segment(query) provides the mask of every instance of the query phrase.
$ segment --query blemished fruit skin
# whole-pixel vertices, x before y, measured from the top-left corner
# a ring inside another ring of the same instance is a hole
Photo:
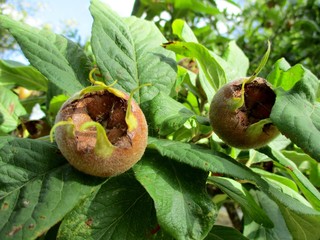
[[[210,107],[209,115],[210,121],[213,131],[221,139],[230,146],[242,149],[259,148],[267,144],[276,137],[279,133],[278,129],[270,122],[263,123],[253,131],[251,126],[265,119],[268,119],[275,101],[275,94],[266,80],[257,76],[252,82],[245,84],[244,93],[244,103],[241,107],[234,109],[234,98],[241,98],[241,89],[243,81],[249,78],[243,78],[227,83],[219,89],[213,98]]]
[[[132,116],[137,120],[137,126],[130,131],[125,120],[129,95],[125,93],[120,97],[106,91],[92,92],[80,97],[76,96],[71,98],[63,104],[56,118],[56,123],[63,121],[72,121],[73,125],[66,125],[57,127],[55,131],[55,138],[59,149],[63,155],[69,162],[73,166],[80,171],[94,176],[107,177],[118,175],[130,169],[143,155],[147,145],[148,131],[147,123],[144,115],[138,104],[132,98],[131,105]],[[105,129],[108,139],[112,145],[110,149],[110,154],[97,154],[97,129],[94,127],[90,127],[84,131],[80,129],[83,124],[92,121],[99,122]]]

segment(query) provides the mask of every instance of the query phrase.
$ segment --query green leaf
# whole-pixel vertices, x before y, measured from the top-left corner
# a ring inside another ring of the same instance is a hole
[[[0,86],[0,111],[2,116],[2,120],[0,126],[0,132],[7,133],[8,133],[14,130],[18,126],[19,122],[19,117],[25,115],[26,111],[19,101],[18,96],[16,95],[10,90],[4,87]]]
[[[305,152],[318,161],[320,161],[320,103],[315,102],[316,96],[319,86],[319,81],[311,72],[300,65],[297,65],[289,70],[294,74],[300,75],[299,80],[289,91],[285,91],[281,88],[276,89],[276,101],[272,109],[270,117],[272,121],[283,134],[289,138],[297,145],[305,151]],[[289,82],[289,79],[285,80]]]
[[[151,238],[153,229],[157,228],[157,221],[153,201],[142,186],[136,180],[130,172],[110,179],[105,183],[101,187],[95,194],[88,198],[65,217],[59,230],[58,239],[100,239],[143,240]]]
[[[0,239],[33,239],[41,235],[58,222],[70,211],[86,197],[100,184],[103,179],[91,177],[80,173],[70,166],[62,156],[54,145],[38,140],[21,139],[10,137],[0,137],[0,184],[1,188],[0,193]]]
[[[193,42],[198,43],[198,41],[192,30],[184,20],[180,19],[175,19],[172,24],[172,29],[173,33],[179,37],[181,39],[186,42]]]
[[[173,87],[176,75],[176,64],[174,58],[174,54],[161,48],[160,44],[166,41],[162,34],[157,28],[154,23],[133,17],[126,19],[121,18],[108,7],[98,0],[93,0],[90,9],[92,15],[94,19],[92,30],[92,49],[96,57],[97,63],[103,75],[108,83],[118,80],[116,87],[128,92],[146,83],[151,83],[152,86],[142,88],[137,91],[134,96],[138,103],[142,103],[151,99],[159,93],[170,94]]]
[[[245,54],[244,53],[239,47],[236,43],[236,41],[230,41],[226,50],[223,55],[223,59],[227,62],[224,65],[222,61],[219,61],[221,65],[224,69],[226,73],[228,81],[230,81],[238,79],[242,77],[246,77],[249,66],[249,61]]]
[[[299,190],[295,182],[289,178],[273,173],[263,170],[259,168],[252,168],[252,170],[262,176],[266,179],[268,179],[273,180],[290,188],[294,191],[298,193],[299,193]],[[270,162],[270,159],[269,160]]]
[[[226,75],[224,70],[219,63],[212,54],[210,54],[209,50],[202,45],[197,43],[191,42],[170,42],[163,45],[166,49],[176,52],[175,53],[188,57],[196,58],[208,82],[213,90],[216,91],[223,85],[227,82]],[[206,91],[208,99],[211,99],[213,96],[213,92],[207,87],[206,89],[204,86],[204,90]]]
[[[299,74],[295,74],[295,71],[293,70],[288,71],[291,67],[289,63],[283,58],[282,58],[278,60],[277,60],[273,67],[272,71],[268,74],[267,79],[272,85],[273,87],[277,87],[281,86],[284,90],[288,91],[289,90],[293,87],[295,83],[301,79],[301,75]]]
[[[191,10],[197,12],[206,14],[215,15],[220,14],[220,12],[218,8],[213,5],[209,2],[206,2],[198,0],[171,0],[167,1],[170,2],[174,4],[174,8],[178,9]]]
[[[83,51],[78,45],[67,39],[59,35],[53,33],[47,30],[40,30],[29,26],[20,22],[15,21],[6,16],[2,15],[0,18],[0,26],[7,29],[12,34],[19,44],[23,52],[33,67],[34,67],[40,72],[50,81],[70,95],[71,95],[80,90],[85,86],[89,84],[87,80],[90,69],[90,63]]]
[[[209,232],[216,218],[216,209],[212,201],[206,192],[205,183],[206,183],[207,173],[201,170],[193,168],[187,165],[176,162],[164,157],[159,156],[152,151],[148,151],[144,156],[142,160],[137,163],[133,168],[137,179],[143,185],[154,201],[158,220],[160,225],[164,230],[172,235],[176,240],[197,239],[203,239]]]
[[[320,238],[320,231],[319,227],[320,221],[320,212],[318,215],[306,214],[302,214],[291,210],[281,203],[277,202],[277,204],[270,199],[269,196],[262,192],[258,191],[250,192],[255,195],[263,210],[273,219],[275,227],[270,229],[267,229],[262,226],[255,223],[247,216],[245,214],[245,222],[244,235],[251,239],[255,239],[262,240],[266,239],[277,240],[284,239],[311,240]]]
[[[319,189],[320,187],[320,163],[315,160],[308,155],[302,152],[301,152],[285,150],[281,151],[284,156],[292,161],[298,166],[299,170],[303,172],[308,174],[310,182],[316,187]]]
[[[244,53],[238,46],[235,41],[229,41],[227,48],[222,57],[222,58],[217,55],[211,51],[209,51],[213,58],[220,64],[224,71],[228,82],[239,78],[247,76],[247,72],[249,67],[249,61]],[[172,26],[173,33],[177,35],[181,39],[186,42],[191,42],[198,43],[198,41],[192,30],[184,20],[180,19],[175,19]],[[204,86],[206,86],[203,82]],[[208,98],[209,100],[212,98]]]
[[[300,214],[309,215],[318,215],[320,213],[304,203],[297,199],[283,192],[280,187],[274,186],[267,181],[266,181],[259,175],[254,172],[249,168],[226,155],[209,150],[197,145],[178,142],[176,141],[165,140],[149,137],[148,148],[156,149],[161,155],[166,156],[180,162],[182,162],[192,166],[198,168],[215,173],[225,174],[225,175],[234,177],[242,180],[246,180],[255,185],[262,191],[269,195],[273,200],[278,202],[289,208],[291,210]]]
[[[301,240],[307,240],[320,239],[320,228],[319,230],[320,222],[320,215],[315,216],[313,215],[302,215],[295,212],[289,209],[282,205],[280,205],[280,210],[284,219],[285,219],[288,228],[294,238],[294,239]]]
[[[185,55],[187,56],[196,58],[200,69],[199,70],[200,81],[203,88],[206,93],[209,100],[211,99],[217,89],[212,86],[210,78],[207,81],[208,74],[206,73],[207,69],[214,66],[203,67],[205,64],[209,65],[208,60],[214,59],[217,63],[211,63],[216,65],[224,70],[225,77],[227,82],[246,76],[249,65],[249,61],[243,52],[237,45],[235,41],[230,41],[226,50],[223,55],[223,59],[216,54],[210,51],[211,58],[203,59],[194,55]],[[172,27],[173,33],[177,35],[181,39],[186,42],[198,43],[198,41],[192,30],[184,20],[178,19],[173,22]],[[219,89],[225,82],[221,82],[218,86]],[[176,51],[175,52],[182,54]]]
[[[249,239],[244,236],[237,230],[233,228],[224,226],[216,225],[214,225],[207,237],[206,236],[205,240],[243,240],[247,240]]]
[[[179,142],[177,141],[166,140],[149,137],[148,148],[153,148],[160,152],[161,155],[174,159],[180,162],[185,163],[191,166],[215,173],[226,174],[224,175],[232,176],[239,179],[247,180],[253,182],[258,182],[262,180],[259,175],[253,173],[250,169],[239,163],[235,160],[224,154],[212,151],[212,150],[204,148],[198,145]]]
[[[231,198],[240,204],[243,211],[247,214],[256,222],[260,224],[265,227],[271,228],[274,227],[273,223],[261,208],[257,204],[249,192],[242,185],[242,184],[234,180],[222,177],[216,177],[212,176],[208,178],[208,182],[214,184],[219,188]]]
[[[250,77],[247,82],[253,81],[256,77],[259,74],[266,64],[269,58],[271,50],[271,45],[270,41],[268,41],[268,45],[267,50],[260,61],[259,65],[258,66],[254,71],[252,75]]]
[[[0,60],[0,82],[5,81],[9,81],[19,86],[21,86],[30,90],[47,91],[47,84],[48,80],[38,71],[33,67],[31,66],[24,66],[11,61],[6,61]]]
[[[244,214],[244,229],[243,233],[248,239],[263,240],[282,240],[284,239],[289,240],[293,239],[291,234],[281,213],[278,205],[268,197],[265,193],[258,191],[251,190],[250,193],[254,196],[261,208],[272,220],[274,224],[274,228],[266,228],[260,224],[256,223],[249,215]]]
[[[145,115],[146,115],[149,127],[155,131],[160,135],[164,136],[169,134],[177,130],[189,119],[196,115],[192,111],[188,109],[182,104],[176,101],[167,95],[163,94],[164,93],[160,93],[154,98],[148,102],[144,105],[144,109],[146,109]]]
[[[172,30],[174,34],[175,34],[181,39],[186,42],[191,42],[198,43],[198,41],[195,35],[192,30],[185,21],[181,19],[178,19],[173,22],[172,26]],[[198,68],[199,68],[199,81],[202,87],[202,88],[206,95],[209,100],[212,98],[215,92],[214,88],[212,86],[208,80],[207,81],[206,75],[203,68],[201,67],[201,63],[197,60],[196,60]],[[194,90],[192,89],[193,85],[190,86],[192,86],[190,90],[191,91],[196,92],[199,90]]]
[[[264,178],[270,187],[271,184],[273,187],[286,195],[291,197],[291,199],[296,200],[300,203],[300,207],[304,207],[308,208],[306,209],[301,208],[301,209],[297,211],[298,206],[294,209],[293,210],[298,212],[299,214],[312,215],[319,215],[320,213],[312,208],[311,204],[309,203],[299,191],[296,191],[289,186],[286,185],[286,182],[282,183],[283,182],[277,181],[280,179],[273,179],[269,177],[268,178]],[[273,200],[277,202],[277,199],[273,199]]]
[[[54,119],[64,102],[69,98],[68,96],[61,94],[63,95],[58,95],[53,97],[50,102],[49,104],[49,108],[47,114],[48,118],[49,116],[54,122]]]
[[[304,195],[309,201],[315,209],[320,210],[320,194],[319,192],[314,186],[300,171],[294,163],[283,155],[282,153],[274,149],[266,148],[260,149],[260,151],[264,153],[273,160],[286,170],[286,171],[292,178],[297,184]]]

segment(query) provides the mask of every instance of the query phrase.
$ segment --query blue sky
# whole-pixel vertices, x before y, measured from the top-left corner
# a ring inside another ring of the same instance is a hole
[[[78,30],[83,42],[90,37],[91,33],[92,18],[89,11],[90,0],[8,0],[8,2],[17,6],[20,4],[30,7],[34,6],[35,11],[31,11],[32,13],[28,22],[30,25],[39,26],[46,24],[50,25],[53,31],[60,34],[67,21],[73,28]],[[126,17],[130,16],[134,2],[134,0],[100,0],[107,4],[121,16]],[[226,8],[230,11],[237,11],[233,5],[228,5],[228,0],[216,0],[216,3],[222,8]]]
[[[81,39],[81,43],[83,43],[90,38],[91,34],[92,17],[89,11],[90,0],[8,0],[8,3],[10,3],[14,6],[10,15],[14,15],[19,16],[17,5],[22,4],[26,6],[25,8],[37,9],[32,11],[32,10],[27,22],[29,24],[36,27],[40,27],[46,24],[50,26],[55,33],[62,33],[65,27],[67,21],[73,29],[77,29]],[[134,0],[100,0],[107,4],[122,17],[126,17],[130,16],[134,4]],[[216,2],[222,9],[226,8],[230,11],[237,11],[240,10],[231,5],[225,5],[229,2],[226,0],[216,0]],[[11,54],[7,59],[19,61],[26,63],[26,59],[20,54]]]
[[[92,18],[89,11],[90,0],[30,0],[43,4],[43,8],[41,10],[34,14],[34,18],[42,21],[42,22],[50,24],[53,28],[54,31],[59,31],[62,29],[58,29],[63,25],[63,22],[68,21],[74,22],[74,26],[79,30],[79,34],[84,38],[89,37],[91,30]],[[102,0],[105,2],[115,11],[122,16],[130,16],[134,0]],[[27,0],[24,2],[28,2]]]
[[[81,42],[83,43],[91,37],[91,26],[93,20],[89,11],[90,0],[17,0],[8,0],[8,3],[12,4],[13,8],[9,9],[7,14],[9,14],[13,17],[18,19],[21,14],[19,11],[19,4],[23,4],[25,9],[31,9],[26,22],[30,25],[37,27],[41,27],[45,25],[50,26],[55,33],[61,33],[65,28],[66,22],[71,23],[71,27],[78,30],[78,32],[81,37]],[[134,0],[100,0],[107,4],[121,16],[126,17],[130,16],[134,2]],[[29,63],[21,53],[15,52],[4,56],[5,59],[19,61],[26,64]]]
[[[43,2],[45,3],[44,8],[36,13],[33,17],[42,21],[42,22],[50,24],[54,29],[59,31],[59,27],[61,26],[64,21],[71,20],[75,21],[76,26],[79,30],[80,35],[88,37],[90,35],[90,31],[92,22],[92,19],[90,14],[89,9],[90,0],[48,0]]]

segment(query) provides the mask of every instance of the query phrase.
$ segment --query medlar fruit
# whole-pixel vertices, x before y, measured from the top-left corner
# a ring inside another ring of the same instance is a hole
[[[260,77],[256,77],[248,82],[248,78],[243,78],[230,82],[219,89],[212,100],[209,113],[210,122],[214,132],[226,143],[231,146],[242,149],[257,148],[264,146],[278,135],[279,133],[278,129],[272,123],[269,117],[274,104],[276,95],[266,80]]]
[[[147,145],[148,129],[146,120],[144,115],[138,104],[128,94],[99,82],[94,81],[100,85],[88,87],[76,94],[63,104],[56,117],[56,123],[52,130],[55,131],[55,140],[61,152],[71,165],[80,171],[94,176],[105,177],[114,176],[123,173],[132,167],[143,155]]]

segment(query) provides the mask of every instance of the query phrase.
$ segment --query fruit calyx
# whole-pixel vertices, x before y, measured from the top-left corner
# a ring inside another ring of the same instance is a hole
[[[233,89],[235,97],[240,97],[243,93],[244,99],[244,104],[237,110],[244,113],[244,117],[242,122],[241,122],[243,126],[249,126],[264,119],[269,118],[271,111],[272,107],[275,102],[275,94],[267,83],[265,79],[261,78],[255,78],[254,80],[248,83],[244,84],[244,94],[239,88],[243,85],[233,85]]]
[[[264,79],[259,77],[251,78],[242,78],[229,83],[220,88],[212,100],[209,113],[211,125],[215,133],[225,142],[231,146],[244,149],[262,147],[279,134],[278,130],[272,123],[269,117],[273,106],[274,105],[276,96],[268,82]]]
[[[93,79],[92,75],[95,69],[90,72],[89,79],[94,85],[86,88],[76,94],[64,103],[57,115],[56,119],[56,123],[51,132],[51,138],[54,131],[57,144],[61,152],[71,164],[79,170],[92,175],[99,176],[111,176],[119,174],[127,170],[137,161],[141,158],[146,147],[147,141],[147,124],[144,116],[139,106],[133,99],[133,92],[146,85],[143,85],[132,91],[130,95],[112,87],[116,82],[114,84],[107,86],[103,83]]]

